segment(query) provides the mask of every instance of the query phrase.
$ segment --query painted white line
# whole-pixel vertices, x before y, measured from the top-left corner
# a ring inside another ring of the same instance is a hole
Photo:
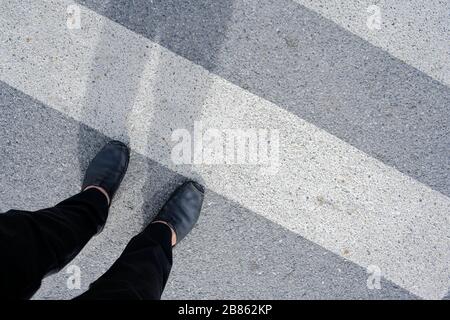
[[[398,1],[394,0],[293,0],[296,2],[318,13],[358,36],[423,72],[435,79],[448,86],[450,85],[450,43],[449,39],[450,29],[449,19],[450,1],[432,0]]]
[[[362,266],[377,265],[386,277],[410,291],[424,298],[442,298],[450,286],[450,226],[448,212],[450,199],[374,159],[324,131],[267,101],[249,93],[166,49],[83,7],[80,30],[67,29],[65,20],[66,8],[70,1],[6,1],[0,14],[1,35],[0,79],[59,111],[88,125],[113,138],[129,137],[133,149],[186,176],[204,180],[208,188]],[[175,166],[171,160],[171,133],[178,128],[191,128],[195,120],[202,120],[204,127],[227,128],[272,128],[280,130],[280,167],[277,175],[264,175],[254,166]]]

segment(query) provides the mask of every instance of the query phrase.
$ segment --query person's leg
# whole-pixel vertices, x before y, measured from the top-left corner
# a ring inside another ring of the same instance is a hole
[[[129,149],[119,141],[112,141],[105,145],[91,162],[86,173],[82,188],[83,192],[68,199],[51,208],[33,212],[12,210],[0,215],[0,297],[14,299],[25,299],[31,297],[39,287],[43,277],[64,267],[84,246],[93,235],[102,229],[108,215],[109,201],[114,195],[127,169],[129,158]]]
[[[160,298],[168,278],[172,264],[172,258],[171,231],[169,227],[162,224],[150,224],[147,228],[130,241],[121,255],[108,271],[90,286],[90,289],[75,299],[95,300],[96,299],[138,299],[136,300],[149,299],[156,300]]]
[[[26,299],[31,297],[39,287],[43,277],[64,267],[84,246],[92,236],[96,234],[105,222],[108,214],[108,204],[104,195],[96,189],[90,189],[74,196],[58,204],[54,207],[33,212],[12,210],[0,215],[0,297],[14,299]]]
[[[130,241],[122,254],[107,272],[91,285],[88,291],[75,299],[160,299],[169,275],[172,264],[172,246],[182,240],[193,227],[198,219],[201,209],[204,191],[201,186],[193,182],[187,182],[177,189],[163,207],[153,222]]]

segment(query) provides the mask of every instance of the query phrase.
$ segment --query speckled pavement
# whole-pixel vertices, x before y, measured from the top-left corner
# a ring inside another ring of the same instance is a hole
[[[348,25],[349,15],[340,16],[335,5],[314,7],[309,1],[187,2],[181,5],[173,1],[28,1],[6,1],[0,14],[0,105],[1,169],[0,212],[12,208],[35,209],[48,206],[78,191],[86,164],[105,141],[113,137],[128,142],[133,150],[131,165],[104,231],[92,240],[73,263],[82,269],[82,289],[67,289],[65,270],[46,279],[35,299],[67,299],[79,294],[111,265],[131,237],[149,221],[173,189],[187,177],[202,181],[208,190],[200,223],[190,236],[174,250],[175,263],[163,298],[336,299],[442,299],[450,289],[449,152],[449,129],[448,47],[436,46],[432,51],[425,44],[439,43],[446,25],[437,14],[431,17],[441,24],[424,23],[419,9],[433,13],[446,6],[440,2],[416,3],[409,15],[412,25],[433,29],[421,38],[402,23],[398,35],[407,48],[393,45],[396,41],[381,26],[379,37],[366,37],[360,24]],[[172,134],[178,128],[193,130],[194,121],[202,121],[205,128],[270,128],[280,131],[279,167],[275,174],[262,174],[259,167],[244,165],[177,165],[171,160]],[[77,5],[81,13],[81,29],[69,29],[66,24],[68,5]],[[385,3],[379,6],[392,17],[407,11],[403,6]],[[374,267],[381,272],[380,289],[368,285]],[[337,8],[350,14],[365,3],[355,1]],[[413,47],[424,52],[425,59],[418,59]]]

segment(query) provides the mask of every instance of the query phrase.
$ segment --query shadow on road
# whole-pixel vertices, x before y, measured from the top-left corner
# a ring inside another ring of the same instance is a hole
[[[193,133],[194,121],[201,119],[202,106],[208,94],[209,85],[204,82],[199,84],[195,78],[180,66],[174,66],[173,61],[160,54],[158,47],[151,47],[146,52],[130,43],[122,43],[120,37],[115,37],[105,28],[100,36],[91,66],[91,72],[81,118],[81,122],[94,123],[96,128],[104,128],[110,137],[132,144],[130,133],[130,123],[136,120],[136,96],[139,95],[140,85],[147,64],[153,65],[151,95],[155,99],[151,102],[152,122],[144,124],[147,137],[139,137],[140,141],[146,138],[146,149],[149,155],[155,146],[165,146],[166,150],[170,150],[171,131],[182,127]],[[219,63],[218,59],[221,45],[225,40],[226,30],[233,11],[232,3],[199,2],[183,3],[176,1],[114,0],[107,3],[87,0],[80,3],[169,49],[176,52],[189,52],[190,57],[203,55],[200,59],[209,61],[211,67]],[[158,210],[173,190],[186,178],[175,174],[169,181],[156,181],[154,173],[155,164],[150,161],[139,169],[146,178],[142,188],[142,211],[145,225],[156,215]],[[79,153],[80,171],[84,172],[89,162],[105,142],[105,139],[91,140],[92,135],[86,134],[84,125],[79,128]],[[205,57],[204,45],[211,48]],[[211,30],[210,34],[203,33],[205,29]]]

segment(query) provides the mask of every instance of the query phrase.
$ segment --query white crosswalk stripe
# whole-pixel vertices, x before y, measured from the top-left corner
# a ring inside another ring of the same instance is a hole
[[[293,0],[296,2],[320,14],[336,23],[343,28],[357,35],[376,46],[381,48],[394,56],[427,74],[433,78],[445,84],[450,86],[450,71],[448,61],[450,51],[448,13],[450,9],[449,1],[432,0],[406,1],[384,0],[379,1],[365,0],[340,0],[336,1],[316,0]]]
[[[448,214],[450,199],[372,158],[344,142],[269,102],[249,93],[166,49],[87,9],[82,7],[82,30],[68,30],[65,23],[66,8],[72,1],[21,1],[34,8],[25,12],[13,1],[7,1],[8,15],[0,14],[1,36],[0,79],[61,112],[98,130],[111,137],[128,137],[134,150],[186,176],[204,179],[208,188],[362,266],[377,265],[386,277],[410,291],[424,298],[442,298],[450,286],[450,226]],[[192,126],[194,120],[202,120],[205,128],[271,128],[280,130],[280,169],[276,175],[263,175],[256,167],[235,165],[223,166],[176,166],[169,157],[173,146],[170,140],[173,130]],[[93,86],[104,90],[89,90]]]

